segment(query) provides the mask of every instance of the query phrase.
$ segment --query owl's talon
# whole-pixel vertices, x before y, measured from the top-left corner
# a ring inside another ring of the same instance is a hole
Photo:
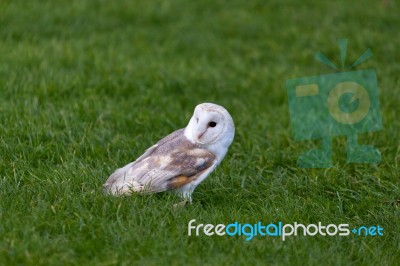
[[[188,200],[184,200],[184,201],[174,204],[173,207],[175,209],[180,208],[184,208],[187,204],[188,206],[189,202]]]

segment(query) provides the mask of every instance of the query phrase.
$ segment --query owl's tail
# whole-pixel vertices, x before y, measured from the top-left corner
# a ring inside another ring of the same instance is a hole
[[[131,167],[133,163],[131,163],[122,168],[117,169],[107,180],[105,184],[103,185],[105,193],[111,194],[114,195],[126,195],[130,194],[134,192],[141,192],[144,188],[142,184],[132,179],[132,177],[128,177],[127,174],[127,170]]]

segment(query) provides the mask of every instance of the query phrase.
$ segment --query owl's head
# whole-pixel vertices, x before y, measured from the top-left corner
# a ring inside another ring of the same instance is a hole
[[[218,105],[210,103],[203,103],[196,106],[193,115],[188,124],[185,130],[185,136],[194,143],[206,146],[209,146],[213,144],[217,144],[227,148],[229,147],[233,140],[235,131],[234,123],[232,118],[226,109]]]

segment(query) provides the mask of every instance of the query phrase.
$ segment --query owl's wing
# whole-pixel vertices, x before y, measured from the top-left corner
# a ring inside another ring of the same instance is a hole
[[[179,188],[197,179],[204,172],[214,166],[216,160],[215,155],[205,149],[199,148],[189,142],[184,136],[182,131],[178,130],[160,141],[148,150],[134,162],[129,164],[113,173],[106,182],[105,186],[112,194],[127,194],[133,191],[138,192],[159,192],[167,190]]]
[[[141,156],[136,159],[133,163],[137,163],[144,159],[148,157],[158,150],[162,150],[162,146],[167,143],[172,142],[176,139],[182,137],[182,136],[184,133],[184,129],[179,129],[168,135],[159,141],[154,145],[147,149]]]

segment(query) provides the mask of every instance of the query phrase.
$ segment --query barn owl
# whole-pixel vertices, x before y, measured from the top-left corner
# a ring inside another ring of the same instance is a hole
[[[191,203],[193,190],[220,164],[226,153],[234,138],[235,130],[233,119],[225,108],[216,104],[208,103],[203,103],[196,106],[193,114],[187,126],[172,133],[164,138],[148,149],[139,158],[123,167],[116,170],[108,179],[104,185],[105,189],[110,193],[114,195],[136,193],[155,193],[172,190],[176,192],[184,199],[183,203]]]

